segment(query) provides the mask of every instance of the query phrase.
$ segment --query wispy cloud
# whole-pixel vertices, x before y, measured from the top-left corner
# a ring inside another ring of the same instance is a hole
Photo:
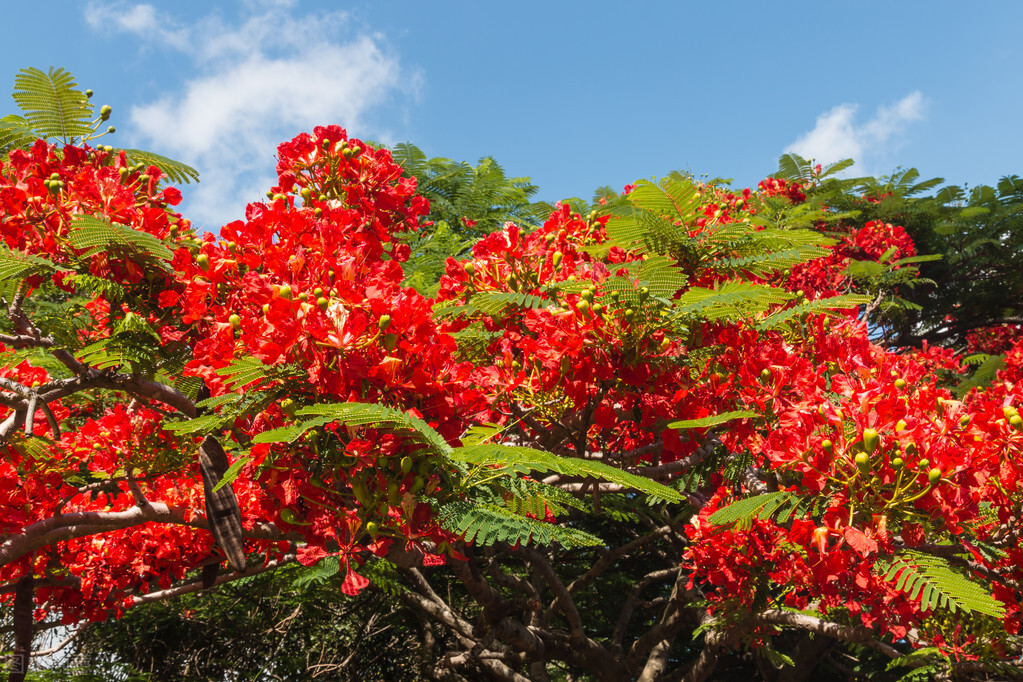
[[[300,131],[335,122],[366,136],[387,140],[389,135],[371,123],[370,112],[397,97],[415,98],[419,75],[407,72],[377,33],[355,33],[345,12],[297,15],[294,1],[246,2],[247,16],[232,25],[216,13],[187,26],[147,4],[91,3],[86,14],[91,25],[110,27],[177,50],[195,62],[197,74],[180,88],[130,110],[131,131],[139,145],[190,163],[200,169],[202,183],[187,192],[186,212],[193,221],[211,228],[242,216],[245,203],[259,199],[274,181],[275,146]]]
[[[889,161],[890,152],[902,145],[908,124],[923,119],[927,101],[920,91],[914,91],[890,106],[880,106],[872,118],[861,124],[856,119],[858,104],[840,104],[818,117],[814,128],[785,148],[785,153],[793,153],[825,163],[852,157],[857,163],[857,171],[861,173],[873,172],[875,166]]]

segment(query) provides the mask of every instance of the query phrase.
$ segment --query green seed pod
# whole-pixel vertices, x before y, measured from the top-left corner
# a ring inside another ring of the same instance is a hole
[[[233,328],[233,329],[238,330],[241,326],[241,317],[237,314],[233,314],[229,316],[229,321]]]
[[[866,452],[862,452],[855,455],[854,461],[861,475],[865,476],[869,475],[870,469],[871,468],[870,457]]]
[[[209,257],[205,254],[199,254],[196,259],[197,264],[203,271],[208,270],[209,266]]]
[[[384,335],[382,341],[382,345],[385,350],[389,351],[393,351],[396,347],[398,343],[398,338],[396,334],[391,333]]]
[[[371,521],[366,524],[366,528],[367,532],[372,538],[376,538],[379,533],[379,524],[375,522]]]
[[[100,109],[100,119],[103,121],[107,121],[110,117],[112,113],[112,107],[109,105],[102,105]]]
[[[403,474],[408,474],[412,469],[413,465],[413,461],[410,457],[406,456],[401,458],[400,465],[400,469]]]
[[[308,525],[307,523],[303,523],[301,519],[297,516],[293,510],[289,508],[285,508],[280,511],[280,516],[283,521],[291,525]]]
[[[562,262],[563,258],[563,252],[557,251],[552,254],[552,265],[555,270],[559,268]]]
[[[942,473],[940,469],[936,468],[933,468],[928,471],[928,481],[931,487],[937,486],[941,479]]]
[[[364,506],[368,505],[370,500],[368,491],[364,483],[356,480],[351,482],[351,486],[353,494],[358,502]]]
[[[825,453],[831,454],[833,450],[833,443],[830,439],[826,439],[822,441],[821,446]]]
[[[894,385],[896,389],[901,390],[905,388],[906,384],[905,380],[901,378],[895,380]]]
[[[863,430],[863,443],[866,453],[873,454],[879,446],[880,442],[879,435],[876,430],[868,428]]]
[[[904,460],[900,457],[895,457],[891,462],[891,467],[897,471],[901,470],[904,466]]]
[[[285,415],[291,418],[295,417],[298,407],[296,403],[290,398],[285,398],[280,404],[280,406]]]
[[[378,329],[381,331],[386,331],[390,327],[391,323],[391,315],[385,314],[379,318],[378,323]]]

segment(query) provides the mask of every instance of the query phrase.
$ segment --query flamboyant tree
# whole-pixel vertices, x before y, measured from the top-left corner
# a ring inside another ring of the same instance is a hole
[[[88,621],[297,562],[321,577],[337,571],[343,593],[356,595],[375,582],[396,585],[396,600],[420,618],[422,671],[431,678],[541,680],[580,674],[606,680],[707,680],[718,666],[756,665],[766,678],[799,679],[814,670],[898,666],[968,675],[1017,670],[1021,556],[1018,546],[1023,419],[1018,415],[1023,348],[1009,351],[997,380],[956,398],[947,386],[961,365],[953,353],[934,346],[897,354],[875,345],[857,314],[878,292],[855,292],[857,268],[904,283],[915,273],[916,246],[902,228],[807,204],[800,183],[770,178],[755,192],[733,193],[677,175],[628,187],[625,196],[583,215],[564,202],[534,231],[509,224],[479,240],[466,258],[450,260],[433,299],[403,285],[407,243],[429,206],[390,155],[328,125],[280,145],[277,184],[239,220],[200,236],[174,209],[181,192],[165,183],[171,161],[92,143],[101,120],[64,72],[24,71],[17,85],[25,118],[4,120],[9,152],[0,177],[0,292],[4,306],[0,379],[0,584],[13,609],[15,648],[11,679],[21,679],[35,620]]]

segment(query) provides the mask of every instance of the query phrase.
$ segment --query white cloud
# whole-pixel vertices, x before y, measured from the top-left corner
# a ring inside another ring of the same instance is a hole
[[[857,163],[857,172],[868,173],[866,169],[888,161],[890,152],[901,145],[909,123],[923,119],[926,102],[921,92],[914,91],[892,105],[879,107],[872,118],[861,124],[856,122],[857,104],[842,104],[819,116],[813,129],[802,135],[783,151],[826,163],[852,157]]]
[[[118,29],[125,32],[150,35],[157,38],[161,42],[180,49],[187,49],[187,32],[176,28],[172,28],[165,22],[157,19],[155,8],[150,4],[127,5],[123,3],[104,5],[92,1],[87,7],[85,17],[90,27],[97,30]]]
[[[130,109],[131,132],[141,146],[182,160],[200,169],[201,183],[186,190],[185,213],[197,224],[212,228],[243,215],[245,203],[259,199],[274,182],[275,150],[279,143],[317,125],[336,123],[367,137],[388,139],[387,133],[372,125],[370,113],[396,96],[416,96],[418,76],[402,69],[397,56],[387,50],[376,34],[348,35],[349,21],[344,12],[295,16],[293,0],[259,0],[244,3],[249,15],[233,25],[216,14],[204,17],[193,25],[185,26],[159,14],[151,5],[118,3],[90,6],[89,15],[103,24],[183,52],[195,61],[198,73],[178,91],[168,92],[151,102]]]

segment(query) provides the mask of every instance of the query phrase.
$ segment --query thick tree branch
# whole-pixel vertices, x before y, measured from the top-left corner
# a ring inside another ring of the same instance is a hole
[[[195,517],[188,521],[191,511],[183,507],[171,507],[161,502],[152,502],[145,506],[136,506],[120,512],[75,512],[57,515],[34,523],[26,527],[21,534],[9,538],[0,545],[0,566],[7,565],[40,548],[60,542],[114,530],[119,530],[149,522],[167,523],[209,530],[209,523],[205,518]],[[256,539],[286,539],[290,537],[271,524],[259,523],[244,531],[245,537]]]

